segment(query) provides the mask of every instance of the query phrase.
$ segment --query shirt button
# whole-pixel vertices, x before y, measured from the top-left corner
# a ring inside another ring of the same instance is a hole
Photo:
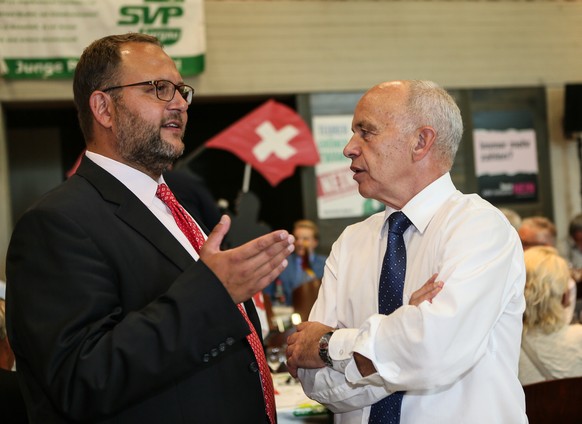
[[[213,358],[214,357],[218,356],[219,352],[218,349],[214,348],[212,350],[211,348],[210,354]]]
[[[232,337],[228,337],[225,341],[228,346],[232,346],[233,345],[235,341]]]
[[[340,349],[339,352],[340,355],[343,355],[344,354],[344,350],[342,349]]]
[[[249,365],[249,370],[254,373],[258,372],[259,368],[257,363],[253,361]]]
[[[220,343],[218,347],[218,349],[222,352],[224,352],[226,349],[226,344],[224,343]]]
[[[208,363],[210,360],[210,355],[206,354],[204,354],[202,360],[204,361],[202,362]]]

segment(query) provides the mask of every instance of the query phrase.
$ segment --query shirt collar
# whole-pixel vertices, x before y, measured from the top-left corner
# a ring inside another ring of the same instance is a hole
[[[449,173],[448,172],[443,175],[431,183],[415,196],[402,208],[402,212],[407,216],[414,226],[421,234],[424,232],[431,220],[438,210],[445,202],[456,190]],[[387,218],[397,210],[387,206],[385,210],[383,232],[387,230]]]
[[[146,205],[150,205],[155,197],[158,184],[164,182],[162,175],[157,182],[146,174],[134,168],[105,156],[87,150],[85,155],[116,178],[123,184]]]

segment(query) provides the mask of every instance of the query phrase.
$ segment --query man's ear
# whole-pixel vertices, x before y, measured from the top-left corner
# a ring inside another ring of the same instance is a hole
[[[418,137],[416,143],[413,147],[412,152],[412,156],[414,161],[420,161],[427,155],[436,139],[436,131],[431,126],[425,126],[419,129]]]
[[[113,121],[111,112],[113,107],[111,97],[107,94],[103,92],[99,91],[95,91],[91,94],[89,102],[94,117],[98,124],[106,128],[111,128]]]

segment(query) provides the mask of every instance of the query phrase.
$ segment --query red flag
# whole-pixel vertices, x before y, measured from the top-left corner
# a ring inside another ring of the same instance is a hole
[[[319,155],[309,128],[298,114],[290,108],[273,100],[269,100],[205,143],[207,147],[223,149],[229,151],[248,163],[265,177],[272,186],[276,186],[279,182],[293,174],[296,166],[301,165],[314,165],[319,162]]]

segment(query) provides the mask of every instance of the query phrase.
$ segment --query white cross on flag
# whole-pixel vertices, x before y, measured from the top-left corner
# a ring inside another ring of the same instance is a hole
[[[293,174],[296,166],[310,166],[319,163],[319,155],[310,130],[306,124],[296,112],[287,106],[273,100],[269,100],[205,143],[206,147],[217,148],[229,151],[236,155],[263,175],[272,186],[276,186],[279,182]]]

